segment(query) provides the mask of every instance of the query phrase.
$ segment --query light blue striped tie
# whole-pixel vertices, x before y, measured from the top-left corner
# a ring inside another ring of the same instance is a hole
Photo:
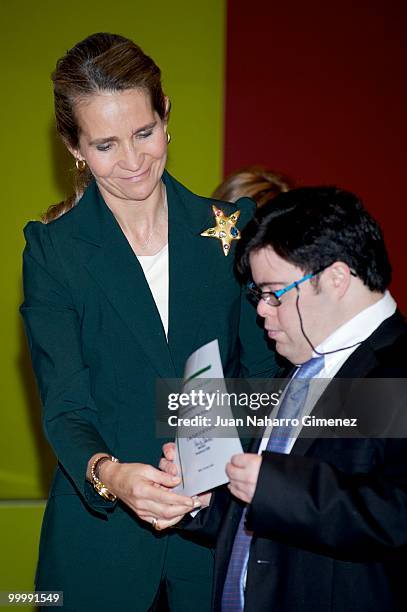
[[[244,510],[236,533],[222,596],[222,612],[242,612],[244,608],[244,581],[249,555],[252,533],[245,529],[246,510]],[[296,374],[290,382],[277,415],[277,419],[297,419],[301,417],[308,393],[310,381],[324,368],[324,356],[313,358],[301,365]],[[273,452],[288,454],[292,441],[292,434],[296,427],[287,425],[279,427],[273,427],[266,449]]]

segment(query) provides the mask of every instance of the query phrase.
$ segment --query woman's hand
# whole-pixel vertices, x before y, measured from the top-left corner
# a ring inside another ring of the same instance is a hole
[[[176,450],[175,443],[170,442],[163,445],[162,449],[164,457],[161,458],[159,465],[160,470],[174,477],[179,477],[178,469],[175,463]],[[207,492],[194,496],[194,499],[196,503],[195,507],[200,507],[204,508],[209,506],[212,494],[211,492]]]
[[[162,445],[162,451],[164,456],[160,459],[159,466],[160,470],[166,473],[175,477],[179,477],[178,469],[175,463],[174,463],[176,455],[176,447],[174,442],[170,442]]]
[[[196,502],[190,497],[180,495],[170,490],[180,483],[180,478],[163,472],[147,464],[135,463],[114,463],[106,460],[100,467],[99,473],[100,479],[108,489],[125,503],[143,520],[152,524],[158,530],[167,528],[178,522],[182,517],[200,504]]]

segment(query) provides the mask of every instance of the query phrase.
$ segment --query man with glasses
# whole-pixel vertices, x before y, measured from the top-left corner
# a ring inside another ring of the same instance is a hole
[[[236,455],[226,467],[232,499],[226,511],[226,490],[214,493],[209,509],[203,509],[187,528],[215,530],[224,514],[217,537],[214,606],[215,611],[331,612],[406,611],[407,599],[403,586],[407,555],[407,441],[401,437],[380,437],[388,419],[407,411],[407,399],[391,390],[377,399],[377,405],[359,405],[366,422],[354,438],[341,435],[303,437],[298,429],[277,427],[266,429],[262,440],[253,441],[252,452]],[[321,414],[322,407],[340,415],[361,401],[348,384],[336,406],[330,394],[334,379],[407,379],[407,326],[387,288],[391,279],[391,270],[380,228],[355,195],[336,188],[298,188],[277,196],[269,205],[260,210],[244,232],[237,257],[238,270],[248,282],[248,290],[275,350],[292,365],[276,417],[288,420]],[[372,421],[379,414],[382,428],[373,438],[369,433],[370,410]],[[317,378],[322,385],[309,393]]]

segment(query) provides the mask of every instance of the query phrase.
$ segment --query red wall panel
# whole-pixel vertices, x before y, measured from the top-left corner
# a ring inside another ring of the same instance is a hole
[[[407,313],[407,289],[404,277],[404,247],[407,216],[404,203],[405,191],[407,129],[405,119],[407,105],[405,25],[407,12],[403,1],[361,0],[356,1],[290,0],[284,2],[228,0],[226,105],[225,110],[225,174],[247,164],[260,163],[289,175],[299,184],[335,184],[358,193],[383,227],[394,270],[393,291],[403,310]]]

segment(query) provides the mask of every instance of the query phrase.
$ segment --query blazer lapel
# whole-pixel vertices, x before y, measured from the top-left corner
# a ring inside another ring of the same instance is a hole
[[[401,314],[397,312],[384,321],[367,340],[362,343],[351,355],[342,366],[331,383],[324,392],[312,411],[312,415],[319,418],[340,416],[344,400],[341,396],[341,388],[345,391],[349,388],[346,379],[354,379],[365,378],[374,368],[378,364],[375,351],[393,342],[405,329],[405,323]],[[312,430],[312,437],[299,437],[293,448],[293,454],[304,455],[318,438],[318,434],[323,428],[315,426]],[[340,379],[345,379],[345,383],[341,386]]]
[[[190,192],[165,172],[163,178],[167,191],[169,218],[169,332],[168,340],[169,347],[177,375],[182,378],[186,359],[194,349],[199,347],[197,335],[199,330],[200,322],[204,316],[214,279],[219,272],[219,266],[225,265],[224,258],[220,248],[208,249],[207,238],[201,237],[200,232],[215,224],[212,209],[204,199]]]
[[[94,245],[93,252],[85,266],[92,277],[104,292],[107,298],[129,329],[157,372],[162,377],[174,377],[174,369],[160,316],[141,267],[128,242],[114,216],[103,200],[94,182],[88,189],[80,205],[82,216],[78,225],[79,231],[75,238]]]

